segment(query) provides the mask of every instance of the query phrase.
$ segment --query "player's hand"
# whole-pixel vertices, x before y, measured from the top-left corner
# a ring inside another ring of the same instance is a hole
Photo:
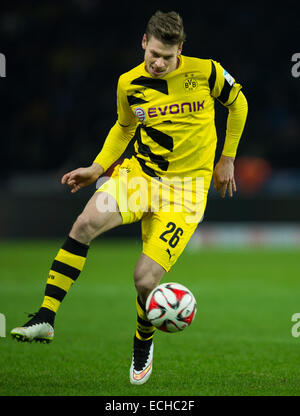
[[[61,180],[61,184],[67,184],[71,189],[71,193],[75,193],[80,189],[93,183],[104,173],[104,169],[99,165],[94,162],[91,166],[83,168],[79,168],[69,172],[64,175]]]
[[[214,186],[217,192],[221,191],[220,192],[223,199],[224,198],[227,190],[229,197],[232,197],[234,192],[236,192],[236,185],[234,177],[234,158],[228,157],[222,155],[215,167],[213,177]]]

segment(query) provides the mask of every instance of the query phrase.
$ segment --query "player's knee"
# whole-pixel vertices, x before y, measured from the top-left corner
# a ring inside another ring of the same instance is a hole
[[[72,228],[70,235],[74,238],[86,244],[88,244],[92,241],[95,236],[97,231],[95,225],[92,220],[90,216],[84,213],[81,213],[77,218]]]

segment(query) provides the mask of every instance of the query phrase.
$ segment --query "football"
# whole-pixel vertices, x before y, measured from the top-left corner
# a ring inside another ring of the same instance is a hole
[[[195,318],[197,307],[196,301],[191,291],[181,284],[172,282],[162,284],[156,287],[149,295],[146,302],[146,313],[147,317],[152,324],[154,326],[160,330],[172,333],[180,331],[189,326]]]

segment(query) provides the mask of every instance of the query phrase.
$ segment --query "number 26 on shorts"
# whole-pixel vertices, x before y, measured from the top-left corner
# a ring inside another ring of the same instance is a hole
[[[176,224],[172,222],[169,222],[166,227],[167,227],[167,230],[163,232],[160,236],[160,239],[164,241],[164,242],[168,242],[169,245],[173,248],[175,248],[177,245],[180,239],[180,238],[183,234],[183,229],[179,227],[177,228],[176,229]],[[169,234],[171,234],[171,236],[166,236]]]

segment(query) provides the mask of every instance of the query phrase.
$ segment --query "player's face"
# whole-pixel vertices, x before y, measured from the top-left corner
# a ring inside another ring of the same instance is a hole
[[[177,68],[178,62],[178,57],[182,50],[182,45],[168,45],[163,43],[154,37],[152,35],[148,40],[145,34],[142,41],[142,46],[145,52],[144,58],[147,72],[153,77],[157,78],[162,77],[169,73]]]

